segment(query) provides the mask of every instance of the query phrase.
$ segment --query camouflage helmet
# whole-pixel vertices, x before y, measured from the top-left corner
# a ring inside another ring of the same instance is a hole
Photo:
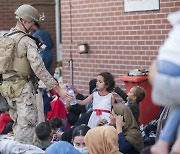
[[[41,15],[40,14],[35,8],[30,5],[26,4],[24,4],[19,7],[18,8],[15,12],[16,16],[17,19],[21,19],[20,18],[28,22],[34,21],[38,22],[37,21],[43,20]]]

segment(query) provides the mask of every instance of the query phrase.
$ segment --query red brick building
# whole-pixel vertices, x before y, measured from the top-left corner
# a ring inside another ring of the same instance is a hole
[[[65,83],[70,82],[70,70],[68,66],[68,62],[70,59],[70,52],[72,52],[73,64],[73,77],[74,85],[84,94],[88,94],[88,83],[90,79],[95,78],[97,74],[103,71],[111,72],[115,77],[117,83],[120,85],[119,76],[127,74],[129,70],[140,68],[148,68],[152,61],[157,55],[159,46],[163,43],[171,27],[166,18],[168,13],[180,10],[180,0],[160,0],[160,9],[155,11],[124,12],[124,0],[60,0],[61,6],[61,26],[62,42],[63,64],[63,75]],[[55,1],[43,0],[20,0],[16,1],[12,0],[1,0],[0,9],[0,30],[7,30],[15,24],[15,19],[13,13],[18,6],[24,3],[28,3],[34,5],[40,12],[44,12],[46,16],[46,20],[41,23],[42,27],[47,30],[52,34],[54,43],[56,38],[55,29]],[[78,54],[78,44],[88,43],[89,47],[89,52],[86,54]],[[56,49],[54,49],[54,55],[56,54]],[[53,60],[56,61],[56,55]]]

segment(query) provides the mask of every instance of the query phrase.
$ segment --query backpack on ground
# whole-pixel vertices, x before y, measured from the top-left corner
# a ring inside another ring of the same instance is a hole
[[[13,63],[14,53],[16,52],[17,48],[17,46],[22,37],[24,37],[26,34],[21,31],[16,31],[11,33],[5,34],[1,37],[0,38],[0,65],[1,63],[0,68],[0,74],[3,74],[9,72],[11,70]],[[13,38],[9,37],[9,36],[19,33],[16,37]]]

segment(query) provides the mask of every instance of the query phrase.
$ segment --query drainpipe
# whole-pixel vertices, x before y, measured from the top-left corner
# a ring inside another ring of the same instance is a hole
[[[55,0],[55,13],[56,27],[56,49],[57,61],[62,61],[62,47],[60,37],[61,39],[60,32],[60,28],[61,30],[60,23],[60,18],[61,20],[60,15],[60,0]]]
[[[69,62],[70,74],[70,81],[71,85],[74,85],[73,78],[73,63],[72,52],[70,50],[70,60],[67,62]]]
[[[61,19],[60,14],[60,0],[55,0],[55,8],[56,24],[56,46],[57,50],[56,48],[57,54],[56,52],[57,56],[57,61],[62,61],[62,51],[61,38],[60,40],[61,36],[60,31],[61,28],[60,25],[61,27],[60,23]],[[70,58],[69,62],[70,74],[71,85],[74,85],[73,80],[73,64],[72,53],[70,50]],[[70,2],[70,21],[71,19],[71,0]],[[72,35],[71,37],[71,44],[72,42]],[[72,29],[71,30],[71,36],[72,34]],[[72,28],[72,24],[71,27]]]

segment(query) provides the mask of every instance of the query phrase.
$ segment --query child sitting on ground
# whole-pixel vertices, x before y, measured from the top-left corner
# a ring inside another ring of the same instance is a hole
[[[52,118],[49,122],[52,132],[53,136],[52,138],[52,142],[61,140],[61,136],[64,130],[63,128],[63,124],[61,119],[59,118]]]
[[[43,150],[47,150],[45,149],[50,146],[52,144],[51,141],[51,132],[52,134],[51,128],[49,122],[43,122],[39,123],[36,127],[35,131],[37,136],[39,140],[36,144],[35,142],[35,146],[36,146]]]
[[[140,111],[139,107],[139,103],[145,98],[146,94],[143,88],[139,86],[136,86],[132,87],[128,93],[127,95],[121,88],[117,86],[115,89],[115,91],[118,95],[122,97],[122,98],[126,103],[124,104],[130,107],[128,108],[130,108],[132,112],[134,117],[136,120],[138,124],[139,125],[140,125],[139,121],[138,118],[139,120]]]

